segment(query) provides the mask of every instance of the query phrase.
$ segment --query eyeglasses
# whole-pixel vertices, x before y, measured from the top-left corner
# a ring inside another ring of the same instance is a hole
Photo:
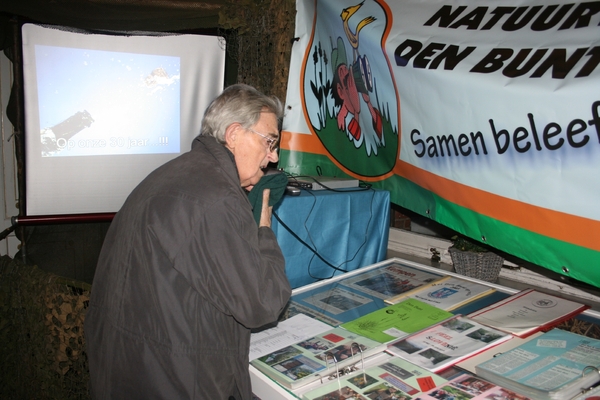
[[[278,150],[279,139],[274,139],[271,137],[267,136],[252,129],[248,128],[246,128],[247,130],[264,138],[267,140],[267,144],[270,152],[274,152]]]

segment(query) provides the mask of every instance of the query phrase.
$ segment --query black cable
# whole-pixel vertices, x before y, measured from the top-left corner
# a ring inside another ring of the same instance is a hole
[[[375,190],[372,190],[372,195],[370,208],[370,213],[364,233],[364,240],[358,248],[352,257],[341,263],[338,267],[351,262],[357,257],[361,250],[366,244],[369,230],[369,227],[373,217],[373,207],[375,194]],[[335,270],[329,277],[325,278],[319,278],[322,279],[331,279],[335,274]],[[309,276],[313,277],[312,276],[309,270]],[[344,272],[348,272],[347,270],[343,270]],[[308,233],[310,237],[310,232],[308,232]],[[310,263],[309,266],[310,269]]]
[[[332,266],[332,264],[323,260],[322,256],[318,253],[316,244],[314,241],[306,224],[316,204],[316,197],[312,191],[313,190],[307,190],[307,193],[311,194],[314,200],[309,212],[305,219],[304,224],[305,231],[306,231],[311,243],[315,247],[310,249],[314,252],[307,265],[307,272],[310,277],[315,280],[319,281],[328,278],[321,278],[313,275],[311,271],[311,267],[315,256],[316,255],[326,263],[327,265]],[[336,271],[347,272],[347,270],[343,270],[339,267],[345,263],[343,263],[339,266],[337,266],[332,275],[334,275]]]
[[[313,279],[320,280],[329,279],[334,276],[336,271],[344,273],[348,271],[340,267],[354,260],[366,244],[370,225],[373,217],[373,206],[376,191],[370,188],[365,188],[362,190],[372,190],[372,194],[369,219],[365,229],[364,240],[350,259],[348,259],[336,266],[328,261],[316,250],[316,246],[310,234],[310,231],[306,225],[306,223],[316,204],[316,199],[313,204],[305,221],[305,228],[314,247],[313,247],[297,235],[288,225],[284,223],[274,210],[272,214],[276,219],[292,236],[313,253],[307,267],[309,276]],[[334,270],[330,277],[314,277],[310,271],[310,267],[315,256],[317,257],[327,265]],[[309,189],[307,192],[311,192]]]
[[[321,259],[325,264],[339,272],[348,272],[335,266],[326,260],[314,249],[307,243],[303,240],[288,226],[281,220],[277,213],[273,211],[273,215],[282,226],[296,239],[303,245],[307,248],[315,255]],[[325,278],[316,278],[319,279],[327,279]]]

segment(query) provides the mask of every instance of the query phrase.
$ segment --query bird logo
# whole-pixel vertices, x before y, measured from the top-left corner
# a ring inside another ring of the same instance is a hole
[[[343,22],[343,29],[352,48],[352,59],[350,63],[347,59],[343,39],[338,37],[337,46],[332,52],[332,59],[334,63],[334,75],[333,96],[340,109],[337,116],[338,125],[341,130],[346,129],[346,118],[350,113],[352,117],[348,126],[348,131],[355,140],[361,140],[362,130],[359,121],[359,116],[361,109],[360,95],[367,106],[372,118],[374,131],[380,141],[382,134],[382,118],[380,112],[371,103],[369,94],[373,89],[372,75],[367,57],[359,54],[359,33],[366,26],[377,19],[373,16],[367,16],[359,21],[354,32],[350,27],[350,18],[363,6],[364,2],[356,5],[343,9],[340,16]]]
[[[391,28],[387,14],[389,10],[376,0],[365,0],[359,3],[350,3],[332,8],[317,2],[316,16],[312,38],[307,50],[312,57],[305,57],[303,96],[305,111],[310,123],[309,129],[316,135],[337,165],[363,178],[383,176],[391,172],[398,158],[399,147],[399,103],[392,74],[382,41]],[[375,62],[372,67],[371,60]]]

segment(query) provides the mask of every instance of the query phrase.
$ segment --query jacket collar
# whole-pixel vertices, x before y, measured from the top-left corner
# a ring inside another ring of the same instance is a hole
[[[192,141],[192,152],[201,149],[208,152],[215,158],[215,162],[232,178],[234,178],[239,186],[240,180],[235,161],[235,158],[232,152],[219,142],[214,137],[205,135],[199,135]]]

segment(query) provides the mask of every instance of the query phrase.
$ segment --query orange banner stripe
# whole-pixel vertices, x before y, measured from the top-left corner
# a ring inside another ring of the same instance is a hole
[[[577,216],[536,206],[490,193],[479,189],[473,188],[439,176],[402,161],[398,161],[394,169],[394,173],[405,178],[447,200],[458,205],[494,219],[546,236],[594,250],[600,251],[600,240],[595,232],[600,232],[600,221]],[[282,132],[282,148],[322,155],[329,155],[315,135]]]
[[[396,164],[395,170],[396,174],[400,175],[451,202],[500,221],[549,237],[595,250],[600,252],[600,239],[591,232],[600,232],[600,221],[594,220],[540,207],[516,200],[511,199],[478,189],[441,177],[402,161]]]

